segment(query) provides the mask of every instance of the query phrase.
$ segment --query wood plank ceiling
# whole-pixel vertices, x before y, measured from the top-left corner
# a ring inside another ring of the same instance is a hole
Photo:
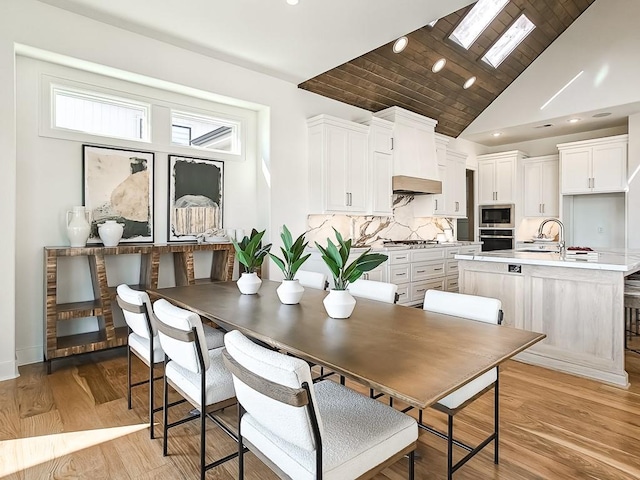
[[[398,54],[392,51],[393,43],[387,44],[300,84],[299,88],[374,112],[393,106],[398,106],[439,121],[435,131],[455,138],[568,27],[596,0],[511,0],[467,51],[448,37],[471,8],[473,4],[438,20],[434,27],[425,26],[407,35],[409,42],[405,50]],[[485,53],[523,12],[537,26],[526,39],[495,69],[481,59]],[[446,66],[438,73],[432,73],[431,67],[440,58],[446,59]],[[461,86],[472,75],[477,77],[475,84],[466,90]]]

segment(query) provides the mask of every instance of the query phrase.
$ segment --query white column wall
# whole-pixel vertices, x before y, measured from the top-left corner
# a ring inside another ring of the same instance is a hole
[[[627,248],[640,248],[640,114],[636,114],[628,117],[628,167],[629,189],[627,195]]]

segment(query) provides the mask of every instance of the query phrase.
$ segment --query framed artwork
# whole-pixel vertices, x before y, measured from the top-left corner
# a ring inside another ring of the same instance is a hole
[[[91,231],[88,243],[93,244],[101,242],[97,231],[97,225],[105,220],[114,220],[125,225],[121,242],[154,242],[153,209],[154,153],[148,152],[88,145],[83,145],[83,164],[84,200],[85,208],[91,213]]]
[[[224,163],[220,161],[172,155],[169,155],[169,188],[168,211],[168,241],[194,241],[199,237],[212,236],[216,235],[216,231],[223,228],[223,205]]]

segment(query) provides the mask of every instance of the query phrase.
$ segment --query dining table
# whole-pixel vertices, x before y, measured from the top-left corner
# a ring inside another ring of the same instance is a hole
[[[327,315],[322,302],[328,291],[307,288],[299,304],[291,305],[281,304],[276,292],[279,282],[264,280],[258,294],[248,295],[240,293],[235,282],[216,282],[147,290],[152,300],[162,298],[178,306],[192,311],[227,331],[237,330],[272,347],[325,367],[339,374],[420,409],[426,408],[486,372],[545,338],[544,334],[452,316],[428,312],[421,309],[358,298],[353,314],[348,319],[333,319]]]

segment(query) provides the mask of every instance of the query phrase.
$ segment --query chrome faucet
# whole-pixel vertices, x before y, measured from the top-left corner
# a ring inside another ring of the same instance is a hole
[[[565,249],[564,224],[558,219],[554,218],[549,218],[542,221],[538,229],[537,236],[539,238],[543,238],[544,234],[543,233],[543,228],[546,224],[550,222],[554,222],[558,224],[560,229],[559,236],[559,247],[560,253],[563,253]]]

